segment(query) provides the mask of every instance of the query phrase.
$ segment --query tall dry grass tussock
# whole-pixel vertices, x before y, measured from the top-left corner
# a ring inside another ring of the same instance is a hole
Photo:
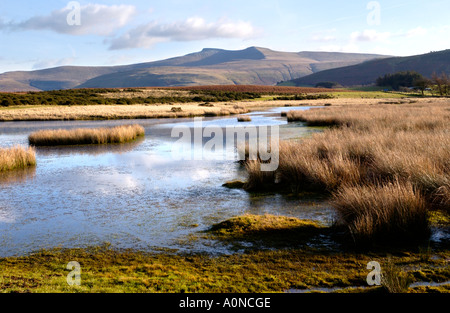
[[[19,146],[9,148],[0,148],[0,172],[4,172],[18,169],[22,169],[36,165],[36,160],[35,149],[31,147],[26,148]]]
[[[145,135],[145,131],[143,127],[138,125],[125,125],[111,128],[83,129],[63,130],[64,129],[54,130],[44,130],[33,133],[28,137],[30,145],[37,146],[49,146],[72,145],[103,144],[108,144],[123,143],[135,140],[139,137]]]
[[[424,198],[416,188],[409,182],[396,181],[381,185],[367,185],[345,186],[339,189],[333,196],[332,204],[337,213],[337,224],[346,227],[354,239],[359,242],[369,241],[376,239],[380,239],[392,241],[417,238],[423,238],[429,234],[428,213],[427,203]]]
[[[426,237],[428,226],[427,213],[429,209],[440,209],[450,211],[450,138],[449,134],[450,116],[449,105],[385,105],[350,107],[338,107],[288,112],[289,120],[304,121],[309,125],[334,126],[324,131],[299,141],[281,142],[280,147],[279,167],[270,183],[295,192],[305,190],[324,191],[331,195],[341,224],[345,225],[354,238],[407,238],[410,233],[412,237],[417,235]],[[258,181],[265,185],[268,180],[255,179],[259,174],[256,166],[251,166],[249,175],[254,187]]]

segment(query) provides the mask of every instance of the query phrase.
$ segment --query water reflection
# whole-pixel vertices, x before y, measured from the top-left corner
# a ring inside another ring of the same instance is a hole
[[[38,155],[47,156],[56,155],[63,156],[61,155],[80,154],[97,155],[109,153],[124,153],[132,151],[146,140],[143,138],[139,138],[132,142],[119,144],[92,145],[63,146],[47,147],[37,147],[35,148]]]
[[[287,215],[326,221],[332,210],[325,202],[303,201],[279,195],[251,195],[241,190],[233,190],[222,187],[224,182],[236,179],[246,180],[246,171],[234,160],[210,158],[199,160],[177,160],[172,153],[176,138],[171,137],[172,125],[182,123],[193,123],[193,119],[171,120],[138,120],[132,122],[141,125],[147,130],[145,138],[129,144],[120,145],[41,148],[37,150],[37,167],[29,172],[17,172],[4,179],[0,189],[0,256],[24,254],[44,248],[61,247],[80,247],[110,242],[113,247],[155,250],[168,249],[179,251],[218,253],[228,251],[226,246],[214,241],[204,240],[188,240],[194,235],[225,219],[246,213]],[[54,122],[22,122],[15,124],[0,124],[0,146],[15,144],[27,145],[27,137],[31,132],[45,128],[109,127],[124,124],[131,124],[129,120],[122,121]],[[289,124],[275,112],[255,113],[259,118],[254,122],[263,125],[279,125],[281,138],[298,138],[316,131],[299,124]],[[225,118],[217,117],[204,119],[204,125],[240,125],[234,117]],[[234,145],[225,148],[235,150]]]
[[[36,167],[30,167],[28,168],[15,170],[13,171],[0,172],[0,186],[3,186],[23,183],[34,178],[36,174]]]

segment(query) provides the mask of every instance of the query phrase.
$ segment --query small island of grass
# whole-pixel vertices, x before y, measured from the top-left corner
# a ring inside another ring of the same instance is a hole
[[[13,170],[22,169],[36,165],[36,161],[35,150],[30,147],[26,148],[19,146],[9,148],[0,148],[0,172],[4,172]]]
[[[118,144],[132,141],[140,137],[145,135],[145,131],[143,127],[138,125],[124,125],[111,128],[81,129],[66,130],[62,129],[54,130],[44,130],[33,133],[29,136],[29,144],[35,146],[51,146],[74,145],[105,144]]]

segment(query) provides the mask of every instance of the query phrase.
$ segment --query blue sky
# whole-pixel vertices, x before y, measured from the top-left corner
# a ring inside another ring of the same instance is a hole
[[[346,1],[252,0],[202,1],[198,0],[130,1],[61,1],[57,0],[43,1],[2,0],[0,4],[0,73],[15,70],[31,70],[66,65],[104,66],[145,62],[183,55],[207,48],[218,48],[236,50],[251,46],[266,47],[274,50],[294,52],[305,51],[327,51],[375,53],[403,56],[425,53],[450,48],[450,0],[414,0],[368,1],[362,0]]]

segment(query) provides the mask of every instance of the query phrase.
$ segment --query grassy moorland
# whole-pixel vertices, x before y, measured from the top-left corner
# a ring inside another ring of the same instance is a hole
[[[450,117],[449,105],[381,104],[375,106],[335,107],[305,111],[292,111],[287,114],[287,120],[304,122],[309,125],[332,127],[324,132],[299,142],[293,141],[282,143],[280,147],[279,168],[275,173],[266,174],[260,171],[258,164],[248,163],[249,183],[248,188],[255,190],[262,189],[272,186],[294,192],[305,190],[329,193],[337,215],[336,224],[344,228],[353,241],[368,243],[382,241],[391,243],[397,240],[409,243],[428,238],[429,234],[428,214],[435,209],[450,213],[450,137],[448,137]]]
[[[0,93],[0,106],[4,107],[25,106],[33,106],[37,105],[44,106],[107,105],[160,104],[181,103],[204,102],[226,102],[257,99],[264,95],[295,95],[298,97],[321,98],[324,93],[330,94],[336,90],[319,88],[284,87],[266,86],[198,86],[200,87],[154,88],[103,89],[79,89],[52,91],[17,93]]]
[[[36,161],[35,150],[32,148],[26,148],[17,146],[10,148],[0,148],[0,172],[3,172],[15,170],[28,168],[36,165]]]
[[[361,98],[343,99],[322,99],[317,102],[323,105],[329,103],[330,107],[299,112],[285,112],[289,121],[329,127],[324,132],[298,141],[283,142],[280,147],[280,167],[275,173],[262,173],[258,162],[247,162],[249,179],[246,183],[236,182],[250,191],[276,190],[294,194],[310,191],[327,195],[336,212],[336,221],[331,225],[323,225],[313,221],[273,215],[243,215],[218,223],[205,232],[198,232],[191,240],[213,239],[230,246],[240,252],[229,255],[214,256],[202,254],[147,253],[139,251],[120,251],[104,247],[42,251],[25,256],[0,258],[0,292],[88,292],[92,293],[109,292],[177,292],[284,292],[291,291],[314,292],[408,292],[413,293],[450,292],[450,252],[448,240],[435,245],[429,241],[430,230],[438,228],[449,231],[450,215],[449,162],[450,158],[448,128],[450,116],[448,100],[431,98],[415,99],[379,99],[378,94]],[[367,264],[373,261],[379,262],[382,270],[382,286],[368,286],[366,279],[369,272]],[[66,279],[70,271],[65,268],[72,260],[81,264],[81,286],[68,286]],[[222,104],[212,104],[176,104],[186,112],[186,105],[191,105],[201,110],[222,109]],[[293,104],[293,101],[283,100],[275,105]],[[132,89],[126,97],[134,97]],[[311,100],[297,103],[312,104]],[[264,106],[253,101],[248,104]],[[163,108],[170,112],[171,105]],[[6,108],[10,113],[14,108]]]
[[[138,125],[125,125],[109,128],[85,129],[63,130],[65,129],[53,130],[43,130],[30,134],[28,139],[31,146],[50,146],[73,145],[102,144],[112,144],[129,142],[134,140],[141,136],[145,136],[145,131],[143,127]]]
[[[0,93],[0,121],[36,121],[59,120],[88,120],[113,119],[175,118],[201,116],[222,116],[246,113],[253,107],[261,106],[260,102],[276,99],[293,101],[327,99],[331,98],[329,94],[336,91],[316,88],[298,88],[251,86],[206,86],[205,87],[171,88],[102,89],[85,89],[22,93]],[[286,101],[272,105],[284,105]]]

